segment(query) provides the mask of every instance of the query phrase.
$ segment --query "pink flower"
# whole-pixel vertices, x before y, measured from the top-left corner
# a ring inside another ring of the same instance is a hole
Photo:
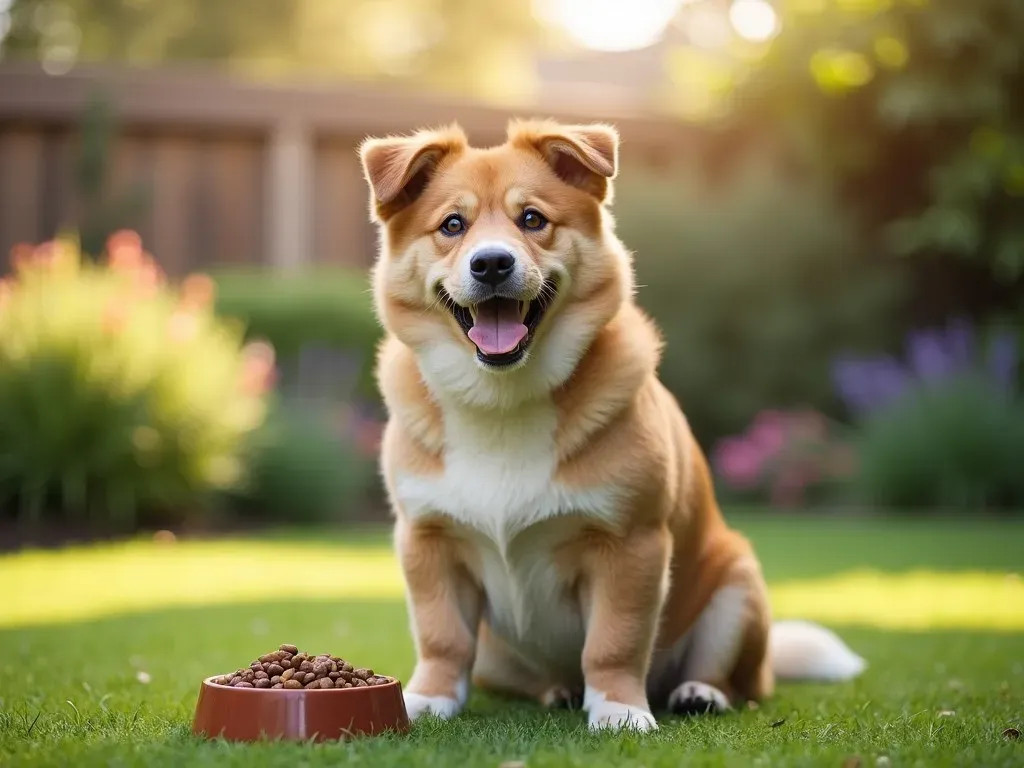
[[[261,395],[268,391],[272,388],[276,377],[274,349],[270,344],[262,341],[255,341],[246,345],[243,351],[243,364],[240,376],[240,386],[243,392],[250,395]]]
[[[20,243],[13,245],[10,251],[10,262],[15,272],[22,272],[28,267],[32,260],[35,249],[33,245],[26,243]]]
[[[132,271],[140,267],[144,259],[141,238],[136,232],[129,230],[120,230],[110,235],[107,242],[108,265],[116,270]]]
[[[760,448],[766,456],[771,456],[777,454],[784,448],[788,432],[786,415],[773,411],[763,411],[756,418],[748,432],[749,440]]]
[[[185,278],[181,285],[182,303],[196,309],[202,309],[210,306],[215,296],[215,283],[210,277],[204,274],[196,273]]]
[[[723,478],[733,486],[743,488],[752,488],[756,485],[760,477],[763,464],[762,454],[756,445],[742,438],[735,437],[722,440],[717,447],[715,453],[715,464]]]

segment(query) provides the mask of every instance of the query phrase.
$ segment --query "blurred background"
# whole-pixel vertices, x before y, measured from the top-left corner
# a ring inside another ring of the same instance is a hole
[[[1019,361],[1024,338],[1024,8],[1018,0],[251,0],[0,0],[0,527],[5,548],[143,530],[205,531],[277,524],[383,522],[387,516],[374,463],[383,415],[371,375],[378,332],[366,285],[376,246],[355,149],[361,138],[459,120],[475,143],[499,142],[512,114],[614,122],[624,136],[614,209],[622,238],[636,252],[640,303],[660,321],[668,340],[662,371],[710,457],[728,509],[898,516],[958,512],[978,519],[1024,511],[1024,416]]]

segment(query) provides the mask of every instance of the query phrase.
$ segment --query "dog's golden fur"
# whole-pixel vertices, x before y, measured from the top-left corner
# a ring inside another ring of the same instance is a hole
[[[713,710],[770,695],[774,684],[768,649],[770,610],[759,564],[748,541],[727,526],[718,510],[706,462],[678,405],[656,376],[662,339],[634,301],[632,259],[616,236],[608,205],[618,162],[618,134],[606,125],[571,126],[544,121],[511,123],[504,145],[474,149],[457,126],[364,142],[360,152],[380,233],[380,256],[373,274],[375,305],[386,334],[378,359],[378,380],[390,415],[382,448],[382,471],[396,517],[395,540],[406,584],[418,664],[406,690],[409,713],[454,716],[465,703],[470,678],[477,685],[551,703],[582,693],[592,727],[656,727],[651,708]],[[448,305],[469,306],[474,288],[464,264],[474,250],[496,241],[517,257],[517,300],[535,300],[553,280],[556,294],[520,361],[499,369],[482,361]],[[538,210],[549,223],[535,232],[521,226],[526,208]],[[452,211],[466,224],[456,237],[439,230]]]

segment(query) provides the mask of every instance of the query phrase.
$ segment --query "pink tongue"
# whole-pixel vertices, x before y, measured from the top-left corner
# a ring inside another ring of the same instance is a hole
[[[526,326],[520,322],[519,302],[507,299],[495,298],[478,305],[478,312],[473,326],[467,334],[483,354],[494,355],[504,354],[513,351],[528,332]]]

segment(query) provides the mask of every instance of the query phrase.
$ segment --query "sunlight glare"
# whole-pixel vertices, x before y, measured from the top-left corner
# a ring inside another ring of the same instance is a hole
[[[765,0],[735,0],[729,10],[729,20],[738,35],[751,42],[765,42],[778,33],[779,29],[779,18],[773,7]]]
[[[574,41],[588,48],[606,51],[622,51],[646,47],[657,41],[686,0],[534,0],[534,8],[538,17],[565,30]]]

